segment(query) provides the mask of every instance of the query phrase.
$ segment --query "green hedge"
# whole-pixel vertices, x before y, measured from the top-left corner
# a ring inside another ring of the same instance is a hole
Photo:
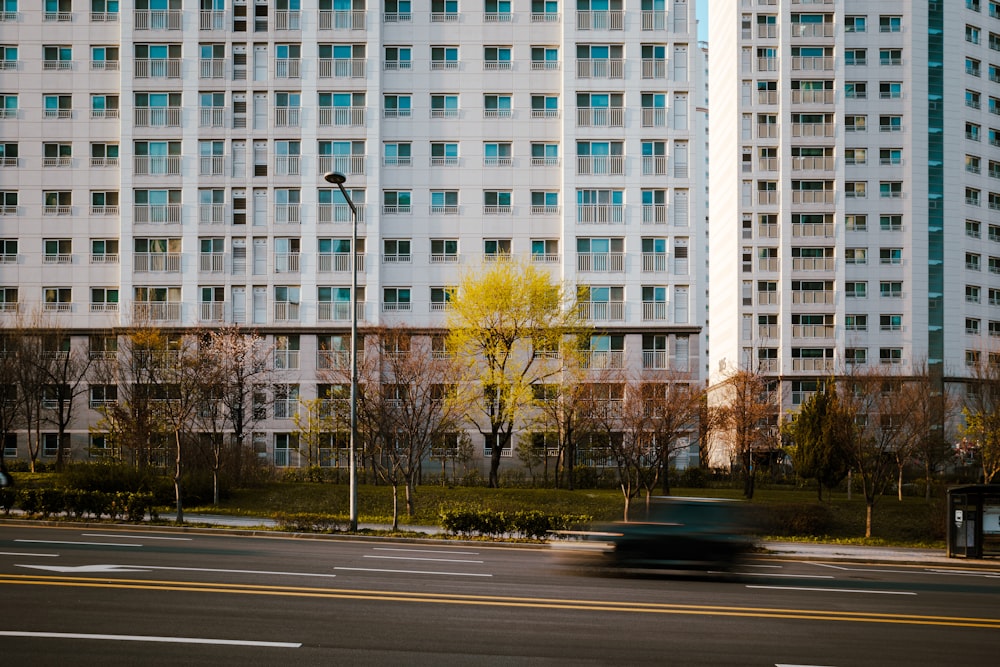
[[[142,522],[148,513],[152,521],[158,519],[154,495],[149,493],[115,492],[111,493],[73,489],[49,488],[26,488],[15,490],[5,490],[0,496],[0,506],[6,513],[13,507],[17,507],[28,515],[46,518],[55,515],[64,515],[75,518],[88,517],[98,519],[105,517],[113,519],[122,519],[132,522]]]
[[[292,532],[316,532],[329,533],[344,530],[348,522],[345,518],[327,514],[299,512],[295,513],[283,513],[274,513],[273,517],[280,530]]]
[[[553,531],[574,529],[590,523],[593,518],[583,515],[551,515],[535,510],[507,512],[470,507],[452,507],[440,509],[440,522],[443,529],[449,533],[468,537],[477,536],[488,536],[492,537],[509,536],[531,539],[542,539]]]

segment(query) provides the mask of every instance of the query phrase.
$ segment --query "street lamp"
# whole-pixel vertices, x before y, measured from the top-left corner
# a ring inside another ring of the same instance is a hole
[[[358,220],[356,207],[344,186],[347,179],[343,173],[332,171],[323,175],[324,180],[337,186],[350,208],[352,215],[352,238],[350,247],[352,272],[352,286],[350,298],[351,322],[350,347],[350,428],[349,451],[349,518],[350,530],[356,532],[358,528],[358,498],[356,453],[357,431],[357,404],[358,382],[357,353],[358,355],[357,334],[358,317],[357,312],[357,226]]]

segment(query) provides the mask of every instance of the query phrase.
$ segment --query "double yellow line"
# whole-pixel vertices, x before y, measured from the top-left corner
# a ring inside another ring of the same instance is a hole
[[[38,575],[0,574],[0,585],[18,585],[210,593],[397,602],[588,611],[654,614],[786,619],[977,628],[1000,630],[1000,618],[988,618],[804,609],[707,605],[697,605],[524,597],[363,590],[242,584],[186,582],[165,580],[115,579]]]

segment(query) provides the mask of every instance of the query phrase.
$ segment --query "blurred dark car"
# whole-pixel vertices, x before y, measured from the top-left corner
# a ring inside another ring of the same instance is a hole
[[[650,568],[669,570],[731,570],[754,547],[749,535],[746,507],[740,502],[717,499],[674,497],[653,497],[651,501],[648,516],[644,521],[595,524],[589,531],[563,531],[550,544],[571,564],[599,567]]]

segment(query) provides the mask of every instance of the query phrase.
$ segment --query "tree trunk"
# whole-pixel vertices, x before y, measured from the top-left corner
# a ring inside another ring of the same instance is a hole
[[[750,501],[753,497],[755,489],[755,473],[752,461],[752,453],[748,452],[745,457],[744,464],[744,498]]]
[[[903,466],[899,466],[898,470],[897,481],[897,493],[898,501],[902,502],[903,498]]]
[[[818,502],[822,502],[823,501],[823,497],[822,493],[823,487],[822,482],[818,482],[818,488],[817,486],[818,496]]]
[[[930,501],[931,497],[931,466],[929,458],[925,462],[925,501]]]
[[[398,485],[394,482],[392,485],[392,512],[393,510],[392,529],[394,532],[398,530]]]
[[[406,499],[407,515],[412,518],[415,510],[414,503],[414,497],[415,491],[413,481],[408,481],[405,488]]]
[[[502,437],[507,442],[501,442],[501,434],[494,431],[492,440],[494,444],[491,451],[489,478],[488,484],[490,488],[499,488],[498,472],[501,461],[501,455],[504,445],[509,446],[510,442],[509,436]]]
[[[175,432],[175,444],[176,448],[175,465],[174,482],[176,505],[176,523],[180,525],[184,523],[181,490],[182,454],[179,432]]]
[[[866,528],[865,537],[868,538],[872,537],[872,519],[873,513],[874,499],[866,499]]]
[[[623,519],[626,523],[629,521],[630,501],[630,497],[624,486],[622,487],[624,499],[624,506]]]

